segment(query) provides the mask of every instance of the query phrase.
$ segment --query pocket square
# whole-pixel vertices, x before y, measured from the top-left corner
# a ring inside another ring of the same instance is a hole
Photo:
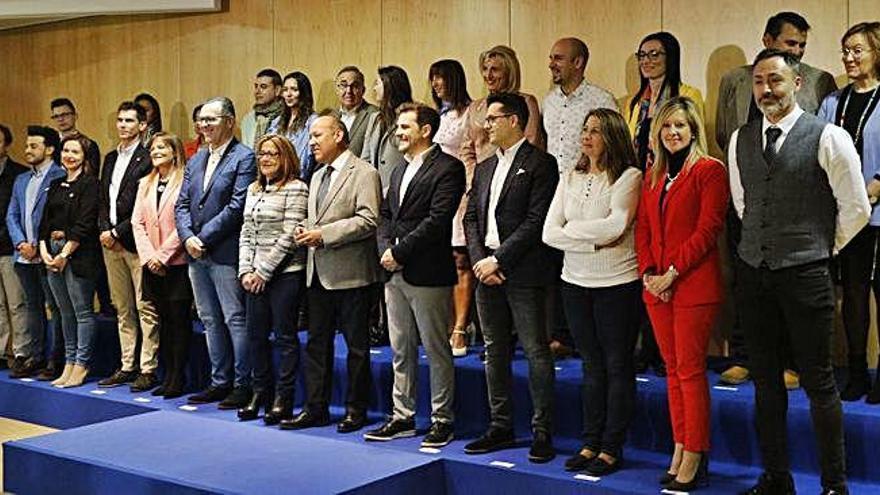
[[[519,175],[527,172],[526,171],[526,170],[522,168],[518,169],[515,175]]]

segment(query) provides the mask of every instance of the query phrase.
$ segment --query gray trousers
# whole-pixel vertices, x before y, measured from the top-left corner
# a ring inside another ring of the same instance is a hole
[[[14,355],[26,355],[26,349],[21,349],[28,339],[27,332],[27,312],[24,297],[24,291],[20,281],[14,270],[13,256],[9,256],[0,256],[0,357],[4,356],[10,338],[12,338],[12,349]]]
[[[431,416],[432,422],[452,423],[454,418],[452,408],[454,393],[454,366],[447,334],[447,328],[450,321],[452,298],[452,287],[425,287],[413,286],[405,281],[401,272],[396,272],[384,286],[388,313],[390,343],[394,354],[393,359],[394,382],[392,395],[393,399],[393,415],[395,419],[406,420],[414,419],[415,414],[419,351],[418,347],[420,338],[428,359],[430,378],[432,412]]]

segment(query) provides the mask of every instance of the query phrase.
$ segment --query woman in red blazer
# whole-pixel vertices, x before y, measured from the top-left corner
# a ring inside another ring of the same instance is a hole
[[[648,171],[642,190],[636,225],[636,244],[639,269],[644,285],[644,298],[668,372],[668,397],[675,447],[669,470],[660,480],[671,490],[688,491],[708,482],[707,456],[709,445],[709,395],[705,364],[710,333],[719,311],[723,296],[718,241],[723,225],[730,194],[727,173],[722,163],[708,156],[705,133],[700,113],[693,101],[685,97],[675,97],[667,101],[658,111],[650,132],[656,154],[654,166]]]
[[[164,368],[164,383],[151,393],[155,396],[163,396],[167,399],[182,396],[184,389],[184,373],[188,357],[192,328],[190,313],[192,302],[192,293],[183,246],[177,234],[175,215],[175,203],[180,192],[186,163],[183,144],[176,135],[160,132],[152,137],[149,148],[154,169],[140,181],[132,217],[132,228],[143,272],[142,279],[142,296],[154,303],[161,321],[159,350]]]

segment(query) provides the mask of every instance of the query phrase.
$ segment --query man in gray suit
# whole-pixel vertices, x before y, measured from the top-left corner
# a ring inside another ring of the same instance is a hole
[[[368,320],[373,291],[371,285],[380,281],[379,264],[375,235],[378,224],[381,195],[379,174],[373,166],[355,156],[348,148],[349,139],[345,125],[336,115],[328,114],[317,118],[310,129],[310,146],[317,162],[325,165],[311,177],[306,224],[296,228],[295,242],[308,247],[306,282],[308,287],[309,315],[309,338],[306,347],[306,401],[302,412],[295,418],[281,421],[281,429],[299,429],[328,424],[333,370],[335,328],[344,334],[348,350],[347,414],[337,426],[337,432],[346,433],[361,429],[365,423],[371,383]]]
[[[723,76],[720,87],[716,117],[716,140],[721,149],[727,153],[729,140],[734,131],[748,122],[762,119],[762,114],[755,102],[752,91],[752,65],[746,65],[734,69]],[[803,56],[810,26],[802,16],[793,12],[780,12],[768,19],[762,40],[764,47],[780,50],[791,54],[799,61]],[[802,82],[800,89],[796,94],[797,103],[805,112],[816,114],[825,96],[837,89],[833,76],[827,72],[800,62],[799,73]],[[736,385],[748,380],[749,376],[742,329],[737,317],[729,339],[730,344],[731,366],[721,374],[721,382]],[[731,214],[728,218],[728,235],[732,257],[737,258],[736,246],[741,228],[738,217]],[[785,373],[787,388],[797,388],[799,384],[798,374],[788,368]]]
[[[340,106],[339,110],[341,122],[345,125],[350,140],[347,148],[356,156],[361,156],[364,144],[366,131],[371,127],[373,122],[378,116],[378,108],[364,100],[365,87],[364,76],[357,66],[345,66],[336,75],[335,86]]]

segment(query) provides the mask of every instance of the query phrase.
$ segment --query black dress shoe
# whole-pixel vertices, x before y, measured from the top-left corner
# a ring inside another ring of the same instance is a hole
[[[366,423],[366,414],[362,412],[349,412],[337,425],[337,433],[350,433],[362,429]]]
[[[845,387],[840,393],[840,400],[849,402],[858,401],[868,393],[870,385],[870,379],[867,368],[857,369],[851,366],[848,379]]]
[[[512,447],[515,445],[515,437],[512,429],[506,429],[490,428],[483,436],[476,440],[465,445],[464,450],[465,454],[484,454]]]
[[[848,495],[849,493],[847,487],[842,487],[844,488],[832,489],[828,488],[824,488],[821,493],[821,495]]]
[[[671,491],[688,492],[693,491],[701,487],[708,486],[709,482],[708,465],[708,454],[704,452],[701,457],[698,467],[692,479],[686,482],[682,482],[678,481],[677,477],[664,486],[666,489]]]
[[[763,472],[759,478],[757,484],[747,490],[740,493],[740,495],[795,495],[795,488],[793,479],[789,473],[775,473]]]
[[[119,369],[110,376],[99,381],[98,382],[98,386],[102,388],[110,388],[117,387],[135,380],[138,376],[138,372],[133,370],[129,371],[126,371]]]
[[[129,390],[133,393],[138,393],[150,390],[157,386],[158,380],[154,373],[144,372],[145,373],[140,373],[132,383]]]
[[[873,387],[867,395],[865,402],[872,405],[880,404],[880,372],[878,372],[877,379],[876,377]]]
[[[570,457],[565,461],[564,466],[566,471],[580,471],[585,469],[592,461],[597,456],[593,455],[592,457],[587,457],[581,454],[581,451],[579,451]]]
[[[530,462],[537,463],[545,463],[551,461],[556,455],[555,450],[552,444],[552,438],[549,432],[539,431],[534,431],[532,444],[528,456]]]
[[[151,396],[157,397],[166,395],[165,394],[165,385],[163,384],[151,390]]]
[[[412,437],[416,435],[415,421],[412,419],[406,420],[400,419],[396,419],[392,417],[378,428],[366,432],[363,436],[366,441],[388,441],[400,438]]]
[[[32,376],[38,373],[45,368],[46,364],[45,360],[33,357],[23,360],[21,366],[16,369],[13,369],[9,376],[12,378],[23,378]]]
[[[231,390],[229,387],[220,387],[210,386],[202,392],[190,396],[186,401],[190,404],[205,404],[220,401],[226,398],[230,394]]]
[[[218,405],[218,409],[225,410],[231,410],[245,407],[249,402],[252,396],[252,392],[250,387],[242,386],[236,386]]]
[[[586,468],[586,471],[593,476],[605,476],[610,475],[619,470],[622,464],[622,459],[620,456],[616,456],[614,462],[610,463],[597,455]]]
[[[263,420],[266,425],[274,425],[279,423],[283,420],[288,420],[293,418],[293,405],[291,401],[276,397],[270,410],[267,410],[264,415]]]
[[[321,414],[314,414],[307,410],[303,410],[302,412],[292,419],[285,419],[280,422],[280,429],[287,430],[296,430],[317,427],[327,426],[330,422],[329,414],[325,412]]]
[[[37,381],[50,381],[54,380],[60,376],[62,372],[65,365],[61,363],[53,361],[49,361],[47,365],[44,369],[40,370],[36,377]]]
[[[268,412],[272,398],[268,392],[257,391],[253,393],[249,402],[237,411],[237,416],[240,421],[248,421],[256,419],[258,417],[261,408]]]

